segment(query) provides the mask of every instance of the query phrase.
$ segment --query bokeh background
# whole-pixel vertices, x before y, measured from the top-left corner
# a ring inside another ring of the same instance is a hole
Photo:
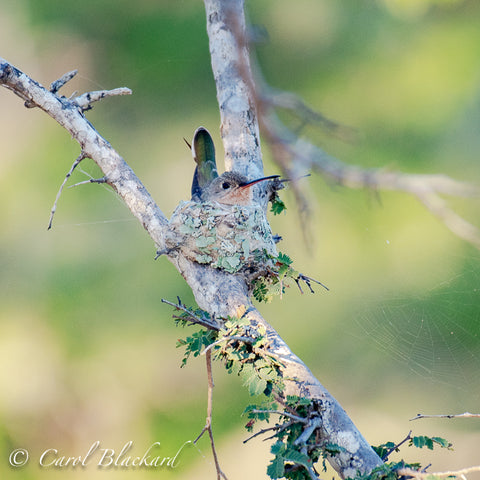
[[[154,262],[155,246],[107,186],[89,185],[64,190],[51,231],[45,229],[57,190],[80,149],[67,133],[41,111],[25,109],[19,99],[5,89],[0,90],[0,477],[7,479],[81,479],[215,478],[207,437],[182,452],[177,468],[40,468],[37,459],[48,447],[58,449],[58,456],[84,456],[94,441],[118,453],[129,440],[133,441],[132,455],[142,455],[154,441],[162,442],[156,455],[172,457],[184,443],[195,438],[203,426],[206,412],[206,376],[203,359],[196,359],[180,370],[182,352],[175,348],[176,339],[190,333],[176,328],[163,298],[193,303],[192,295],[184,281],[164,257]],[[305,245],[292,192],[284,191],[287,214],[272,219],[273,229],[285,238],[281,249],[293,257],[299,269],[327,284],[331,290],[301,295],[296,289],[260,309],[291,347],[342,404],[371,444],[400,440],[408,433],[443,436],[454,443],[454,451],[424,451],[404,447],[401,457],[432,465],[432,470],[453,469],[480,464],[480,428],[478,419],[408,421],[418,413],[480,412],[480,251],[457,238],[412,197],[402,193],[353,191],[328,183],[316,175],[306,181],[313,212],[310,222],[312,241]],[[341,142],[312,127],[304,131],[312,140],[346,163],[417,173],[442,173],[480,185],[480,5],[479,1],[376,0],[266,0],[247,3],[250,21],[268,34],[256,48],[265,79],[274,87],[296,92],[315,108],[359,132],[356,142]],[[129,163],[168,216],[179,201],[188,198],[194,165],[183,141],[201,124],[213,133],[220,159],[219,117],[208,51],[203,2],[190,0],[61,0],[0,0],[0,55],[45,85],[75,67],[80,71],[63,94],[124,86],[132,88],[133,96],[103,100],[87,116]],[[228,377],[220,365],[215,368],[214,427],[222,467],[231,479],[265,479],[270,445],[257,438],[244,445],[246,419],[240,415],[250,400],[238,378]],[[471,222],[480,225],[479,199],[449,199],[450,204]],[[15,469],[8,464],[8,454],[19,446],[30,450],[29,465]],[[99,174],[87,159],[71,179],[70,185]],[[266,173],[279,172],[264,146]]]

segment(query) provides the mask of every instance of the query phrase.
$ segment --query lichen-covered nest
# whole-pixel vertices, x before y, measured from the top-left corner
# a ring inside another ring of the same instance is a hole
[[[222,269],[230,273],[246,273],[250,278],[265,274],[273,257],[278,257],[272,233],[264,212],[260,207],[251,206],[226,205],[215,202],[201,202],[187,201],[179,203],[170,220],[170,228],[166,237],[166,245],[169,250],[176,250],[190,260],[203,264],[210,264],[212,267]]]

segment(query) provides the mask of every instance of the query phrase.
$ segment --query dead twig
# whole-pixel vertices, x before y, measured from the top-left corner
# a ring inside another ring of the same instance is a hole
[[[181,320],[187,320],[193,324],[197,324],[212,330],[220,331],[220,324],[216,320],[206,316],[200,317],[193,312],[180,302],[182,301],[177,296],[178,303],[176,304],[162,298],[160,302],[173,306],[177,310],[182,311],[187,314],[188,318],[176,316],[173,317]]]
[[[441,195],[465,197],[479,196],[480,188],[465,182],[455,180],[445,175],[411,174],[395,171],[390,171],[384,168],[365,169],[356,165],[349,165],[331,156],[308,140],[299,137],[298,132],[292,131],[280,120],[275,111],[277,107],[285,108],[297,114],[304,124],[317,123],[331,133],[343,132],[344,137],[348,129],[326,118],[323,114],[314,111],[295,95],[287,92],[280,92],[270,87],[262,77],[261,70],[253,55],[251,61],[255,68],[255,82],[253,81],[248,64],[244,60],[239,66],[239,71],[257,106],[260,127],[271,148],[273,158],[287,178],[312,169],[336,183],[350,188],[361,189],[402,191],[414,195],[430,212],[444,223],[451,232],[480,249],[480,229],[467,221],[449,207]],[[296,182],[292,182],[292,189],[296,199],[302,225],[306,233],[306,220],[309,210],[305,188],[300,189]],[[248,39],[239,30],[233,28],[239,48],[244,48]]]
[[[75,77],[79,70],[75,69],[62,75],[60,78],[51,83],[50,88],[50,92],[54,94],[56,94],[60,88],[61,88],[69,81]]]
[[[440,414],[436,415],[428,414],[418,414],[414,417],[410,419],[410,421],[427,418],[446,418],[450,419],[455,418],[480,418],[480,414],[473,414],[469,412],[465,412],[461,414]]]
[[[214,386],[212,370],[212,365],[211,352],[209,349],[206,353],[206,364],[208,383],[207,406],[207,416],[205,425],[200,433],[193,443],[196,444],[206,431],[209,434],[211,447],[216,469],[217,476],[217,480],[223,479],[228,480],[227,476],[223,472],[220,467],[214,441],[212,426],[212,418],[213,396],[213,390]]]
[[[302,294],[304,293],[302,288],[301,287],[300,282],[303,281],[308,287],[311,293],[315,293],[311,285],[311,282],[318,284],[328,291],[330,290],[329,288],[319,281],[317,280],[300,273],[298,277],[294,279],[299,289]]]
[[[50,230],[52,226],[53,220],[54,215],[56,211],[58,201],[62,193],[64,187],[66,183],[72,174],[75,169],[86,156],[83,150],[74,162],[65,177],[57,193],[53,206],[51,210],[50,217],[48,225],[47,230]]]
[[[78,106],[81,110],[83,112],[87,111],[93,108],[91,104],[104,98],[113,96],[124,95],[128,95],[132,94],[131,89],[122,87],[109,90],[104,90],[88,92],[74,98],[72,102]]]

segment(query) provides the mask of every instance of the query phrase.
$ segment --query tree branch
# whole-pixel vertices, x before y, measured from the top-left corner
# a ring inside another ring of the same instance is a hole
[[[217,97],[220,109],[221,123],[221,132],[225,153],[225,170],[234,170],[250,178],[259,178],[263,176],[263,167],[259,139],[259,130],[255,107],[250,88],[251,78],[247,79],[241,73],[241,69],[246,65],[250,73],[247,43],[242,40],[245,36],[245,18],[243,8],[243,0],[205,0],[207,22],[212,68],[217,89]]]
[[[86,119],[75,99],[71,100],[51,92],[0,57],[0,85],[4,86],[26,101],[29,106],[35,106],[40,108],[66,129],[80,145],[84,156],[92,159],[100,168],[105,176],[106,182],[118,193],[132,213],[142,224],[154,241],[158,249],[164,248],[164,235],[168,220],[153,200],[146,189],[123,159]],[[56,85],[52,90],[57,90],[73,77],[72,71],[61,78],[59,82],[60,86]],[[86,106],[86,100],[81,100],[79,104]]]
[[[469,412],[464,412],[466,413],[458,414],[442,414],[434,415],[422,414],[418,414],[414,417],[409,420],[411,421],[420,419],[431,418],[446,418],[450,419],[455,418],[480,418],[480,414],[473,414]]]
[[[243,6],[243,0],[204,0],[207,14],[207,30],[209,38],[213,69],[221,115],[222,134],[227,169],[233,168],[249,175],[248,167],[257,168],[261,160],[259,135],[251,77],[247,48],[244,40],[245,24]],[[232,282],[244,283],[234,276],[230,276],[230,285],[217,283],[216,297],[229,300],[219,305],[217,313],[219,317],[235,316],[235,312],[247,306],[247,316],[253,325],[265,325],[269,342],[268,353],[279,361],[282,377],[285,383],[285,395],[293,395],[317,400],[321,408],[318,412],[323,421],[318,426],[322,440],[341,446],[344,450],[328,460],[343,478],[356,476],[359,471],[365,473],[382,464],[381,460],[361,434],[339,404],[313,375],[303,362],[293,354],[275,330],[269,325],[252,305],[244,285],[237,284],[232,289]],[[202,291],[194,290],[197,302],[201,308],[211,309],[210,294],[204,296]],[[243,143],[243,147],[239,147],[238,142]]]
[[[480,188],[465,182],[458,181],[441,174],[411,174],[380,168],[367,169],[354,165],[349,165],[331,156],[307,140],[298,136],[280,121],[274,110],[278,103],[267,93],[270,88],[260,79],[260,94],[257,94],[257,102],[262,130],[271,146],[275,161],[282,169],[285,175],[299,176],[296,173],[315,170],[326,178],[344,186],[355,189],[363,189],[399,191],[414,195],[428,210],[440,220],[456,235],[480,249],[480,230],[451,209],[440,195],[447,195],[461,197],[480,196]],[[336,133],[341,132],[345,136],[349,133],[332,122],[327,124],[325,117],[320,116],[318,121]],[[292,187],[299,204],[305,209],[307,203],[304,195],[293,181]]]

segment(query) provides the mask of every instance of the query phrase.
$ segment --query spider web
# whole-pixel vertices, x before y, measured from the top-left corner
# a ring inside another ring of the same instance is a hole
[[[480,261],[475,259],[476,265],[436,287],[415,296],[401,297],[392,295],[382,302],[365,306],[360,315],[356,316],[357,334],[368,347],[378,349],[390,368],[401,363],[417,376],[429,383],[442,383],[480,400]]]

